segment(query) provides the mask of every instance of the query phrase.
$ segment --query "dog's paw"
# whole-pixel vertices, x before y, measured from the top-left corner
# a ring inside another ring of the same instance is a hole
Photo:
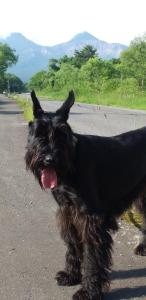
[[[75,300],[90,300],[91,298],[89,296],[88,292],[85,290],[81,288],[82,289],[80,289],[74,294],[72,299]]]
[[[140,244],[135,248],[134,252],[136,255],[145,256],[146,256],[146,245],[141,243],[142,244]]]
[[[95,295],[89,294],[89,293],[88,291],[82,288],[80,289],[73,295],[72,299],[75,300],[101,300],[103,299],[102,294],[95,294],[97,295],[93,294]]]
[[[70,286],[79,284],[81,280],[78,275],[77,277],[76,275],[76,277],[72,275],[67,273],[68,272],[63,271],[59,271],[56,275],[55,279],[57,280],[58,285],[63,286]]]

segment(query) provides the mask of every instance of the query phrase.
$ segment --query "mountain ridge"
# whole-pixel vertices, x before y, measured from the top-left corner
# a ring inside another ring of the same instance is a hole
[[[19,58],[17,64],[11,67],[8,71],[15,74],[19,77],[24,81],[28,81],[35,73],[43,69],[47,69],[49,59],[54,58],[59,58],[64,55],[72,56],[76,50],[80,50],[87,45],[91,45],[96,48],[98,53],[101,58],[105,59],[118,58],[121,51],[127,48],[127,46],[119,43],[108,43],[97,38],[88,32],[84,31],[85,32],[79,33],[69,40],[69,41],[52,46],[42,46],[26,38],[23,34],[16,32],[11,34],[5,38],[0,38],[0,42],[9,44],[8,45],[12,48],[16,50],[16,54],[18,54]]]

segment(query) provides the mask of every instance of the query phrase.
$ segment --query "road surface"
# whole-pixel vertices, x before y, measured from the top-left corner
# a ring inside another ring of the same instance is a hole
[[[27,173],[25,169],[24,158],[26,141],[27,125],[23,118],[22,112],[18,106],[11,100],[1,96],[0,99],[0,169],[1,173],[0,178],[0,284],[0,300],[64,300],[71,299],[72,294],[76,291],[78,287],[64,288],[58,287],[54,279],[55,275],[57,271],[63,269],[64,261],[65,248],[61,240],[56,226],[55,215],[57,206],[49,193],[46,193],[41,190],[31,174]],[[146,257],[138,257],[133,254],[133,248],[138,241],[139,233],[135,227],[119,221],[121,229],[114,237],[115,241],[113,257],[114,261],[112,276],[111,292],[104,297],[108,300],[133,299],[146,299]],[[144,112],[122,110],[96,106],[76,104],[72,109],[69,121],[75,131],[86,133],[92,133],[109,136],[115,134],[128,130],[140,127],[146,124],[146,113]],[[44,109],[53,111],[59,107],[59,102],[51,102],[43,101],[42,105]]]

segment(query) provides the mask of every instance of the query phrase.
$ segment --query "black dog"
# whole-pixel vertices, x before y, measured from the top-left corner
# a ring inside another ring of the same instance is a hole
[[[60,108],[54,113],[43,112],[34,90],[31,94],[33,106],[34,121],[29,123],[29,130],[27,150],[25,158],[27,168],[30,169],[38,180],[42,188],[50,188],[59,206],[58,217],[62,237],[67,245],[66,261],[65,270],[57,273],[56,278],[59,285],[74,285],[81,282],[82,286],[73,296],[73,300],[93,300],[102,299],[103,292],[109,287],[109,273],[112,263],[111,254],[113,241],[110,234],[118,229],[116,219],[135,202],[143,214],[142,240],[135,250],[136,254],[142,255],[146,255],[146,127],[138,130],[132,131],[113,137],[104,137],[89,135],[85,135],[74,133],[67,122],[70,109],[74,102],[74,94],[71,90],[67,99]]]

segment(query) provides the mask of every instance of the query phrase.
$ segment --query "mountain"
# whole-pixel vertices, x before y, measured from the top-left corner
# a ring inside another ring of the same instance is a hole
[[[85,32],[77,34],[73,39],[72,39],[68,42],[54,46],[53,47],[53,48],[56,53],[57,54],[62,55],[66,54],[71,56],[72,55],[73,55],[75,50],[81,50],[84,46],[89,45],[91,45],[96,48],[98,53],[100,57],[105,59],[118,58],[120,54],[121,51],[127,48],[126,46],[121,44],[115,43],[108,43],[104,41],[98,39],[89,33],[88,32]]]
[[[24,81],[28,81],[34,74],[40,70],[45,69],[47,69],[48,62],[49,61],[47,60],[53,56],[53,54],[49,47],[40,46],[26,38],[21,34],[19,33],[12,33],[11,35],[4,40],[4,42],[8,44],[11,48],[16,50],[16,54],[18,54],[19,58],[17,64],[12,66],[7,70],[12,73],[13,73],[19,77]]]
[[[43,69],[47,69],[49,58],[59,58],[64,55],[72,56],[75,50],[80,50],[86,45],[91,45],[95,47],[100,57],[106,59],[116,58],[119,57],[121,51],[127,48],[127,46],[117,43],[109,43],[100,40],[95,37],[88,32],[84,32],[76,35],[69,41],[65,43],[60,44],[53,46],[42,46],[37,44],[26,38],[20,33],[13,33],[5,39],[0,38],[0,42],[9,44],[8,45],[12,48],[16,50],[16,54],[18,54],[19,58],[17,64],[11,67],[8,71],[16,75],[26,82],[37,72]]]

